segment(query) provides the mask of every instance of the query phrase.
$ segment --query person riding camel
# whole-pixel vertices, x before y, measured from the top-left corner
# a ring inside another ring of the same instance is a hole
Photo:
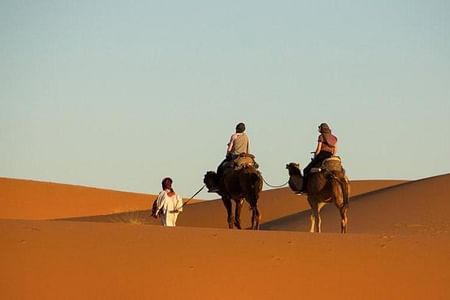
[[[331,133],[331,130],[327,123],[321,123],[318,128],[318,130],[320,133],[317,144],[316,149],[314,153],[314,157],[310,163],[304,168],[303,173],[303,184],[302,189],[298,192],[303,193],[307,192],[307,186],[308,176],[312,168],[317,168],[321,166],[322,162],[326,159],[331,157],[336,154],[337,148],[337,137]]]
[[[241,122],[236,125],[235,132],[231,136],[229,141],[227,145],[226,156],[224,160],[220,163],[217,169],[217,174],[219,178],[222,176],[225,167],[233,161],[238,156],[243,153],[249,154],[249,137],[245,132],[246,128],[244,123]],[[218,187],[216,186],[211,188],[210,188],[208,192],[218,192]]]
[[[249,140],[248,136],[245,132],[246,126],[245,128],[245,124],[241,122],[236,125],[235,133],[231,135],[229,142],[227,145],[227,150],[226,157],[231,157],[231,159],[235,158],[241,154],[242,153],[249,153]]]

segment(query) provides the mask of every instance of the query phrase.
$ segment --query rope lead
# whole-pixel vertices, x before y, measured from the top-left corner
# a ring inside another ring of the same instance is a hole
[[[184,203],[182,207],[183,207],[190,201],[199,193],[204,189],[206,185],[204,184],[198,191],[185,202]]]
[[[265,184],[270,187],[275,188],[280,188],[288,184],[289,181],[288,181],[285,183],[281,185],[277,185],[277,186],[269,184],[264,178],[265,177],[262,177]]]

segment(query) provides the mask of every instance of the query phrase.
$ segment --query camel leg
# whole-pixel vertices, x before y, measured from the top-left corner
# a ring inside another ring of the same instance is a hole
[[[229,227],[229,229],[232,229],[233,227],[234,220],[232,212],[232,203],[230,198],[226,197],[222,197],[222,200],[227,211],[227,219]]]
[[[310,227],[310,231],[311,233],[315,232],[315,218],[313,210],[313,208],[310,216],[310,222],[311,226]]]
[[[320,224],[321,223],[320,216],[318,208],[318,206],[316,206],[312,209],[311,220],[311,225],[310,232],[317,232],[319,233],[321,229]]]
[[[234,225],[239,229],[241,229],[240,218],[241,211],[243,202],[243,199],[238,199],[240,200],[236,201],[235,216]]]
[[[347,177],[345,177],[345,184],[343,192],[343,206],[340,210],[341,214],[341,233],[347,233],[348,215],[348,207],[349,209],[348,203],[349,199],[350,187],[349,181]]]
[[[311,223],[310,232],[316,232],[320,233],[321,231],[321,223],[320,210],[324,207],[326,203],[313,203],[311,206],[311,210],[312,212],[310,218]]]
[[[317,204],[312,197],[308,195],[308,197],[307,199],[309,204],[311,208],[310,223],[310,231],[311,233],[315,232],[316,224],[318,213],[317,208]]]
[[[347,217],[348,208],[345,206],[341,207],[339,209],[341,217],[341,233],[347,233],[347,230],[348,216]]]
[[[261,215],[257,206],[254,206],[252,209],[252,229],[258,230],[260,229],[260,225]]]
[[[320,211],[325,204],[326,203],[320,202],[314,197],[310,196],[308,196],[308,201],[310,205],[311,209],[311,214],[310,219],[311,223],[310,232],[321,232],[321,224]]]
[[[319,208],[317,203],[313,203],[311,206],[311,211],[312,211],[310,219],[311,221],[311,225],[310,232],[320,232],[320,224],[319,226],[320,221]]]
[[[337,208],[339,209],[341,220],[341,233],[346,233],[347,231],[347,225],[348,219],[347,215],[348,207],[348,199],[346,202],[345,197],[346,197],[343,188],[348,189],[348,186],[344,186],[340,185],[339,190],[335,192],[336,197],[333,199],[335,203]]]
[[[317,213],[318,219],[316,223],[317,227],[317,232],[321,233],[321,221],[320,212],[322,208],[327,204],[322,202],[321,202],[319,203],[318,204]]]
[[[252,192],[251,192],[249,193],[248,193],[246,198],[251,208],[252,212],[251,225],[251,229],[258,230],[260,229],[260,224],[261,216],[258,207],[257,208],[258,195]]]

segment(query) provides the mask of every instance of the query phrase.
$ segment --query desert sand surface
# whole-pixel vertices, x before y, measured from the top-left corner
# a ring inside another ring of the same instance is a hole
[[[163,228],[153,219],[138,219],[139,211],[144,215],[153,195],[146,195],[134,212],[121,201],[109,210],[120,210],[119,214],[109,214],[107,203],[73,214],[76,203],[68,206],[69,214],[60,207],[51,212],[52,201],[41,198],[42,203],[29,204],[28,218],[9,203],[3,191],[0,197],[1,204],[10,206],[8,214],[2,212],[0,223],[0,296],[5,299],[260,299],[300,299],[313,297],[320,299],[450,299],[450,174],[411,181],[366,181],[352,182],[349,217],[349,234],[339,234],[338,210],[330,204],[322,211],[323,233],[309,233],[309,219],[305,197],[292,194],[287,188],[262,192],[260,206],[263,217],[263,230],[258,231],[226,229],[225,210],[220,201],[207,201],[186,205],[176,228]],[[88,205],[77,198],[62,194],[60,200],[80,201],[79,206]],[[40,209],[51,211],[46,221]],[[249,218],[243,214],[243,224]],[[54,220],[70,217],[70,220]],[[19,193],[14,190],[7,195]]]

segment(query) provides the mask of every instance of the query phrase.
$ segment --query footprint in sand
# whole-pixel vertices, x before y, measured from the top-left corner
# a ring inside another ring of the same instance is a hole
[[[388,243],[392,241],[392,236],[386,235],[387,234],[383,235],[380,239],[381,239],[381,243],[380,246],[381,248],[385,248],[386,247]]]

